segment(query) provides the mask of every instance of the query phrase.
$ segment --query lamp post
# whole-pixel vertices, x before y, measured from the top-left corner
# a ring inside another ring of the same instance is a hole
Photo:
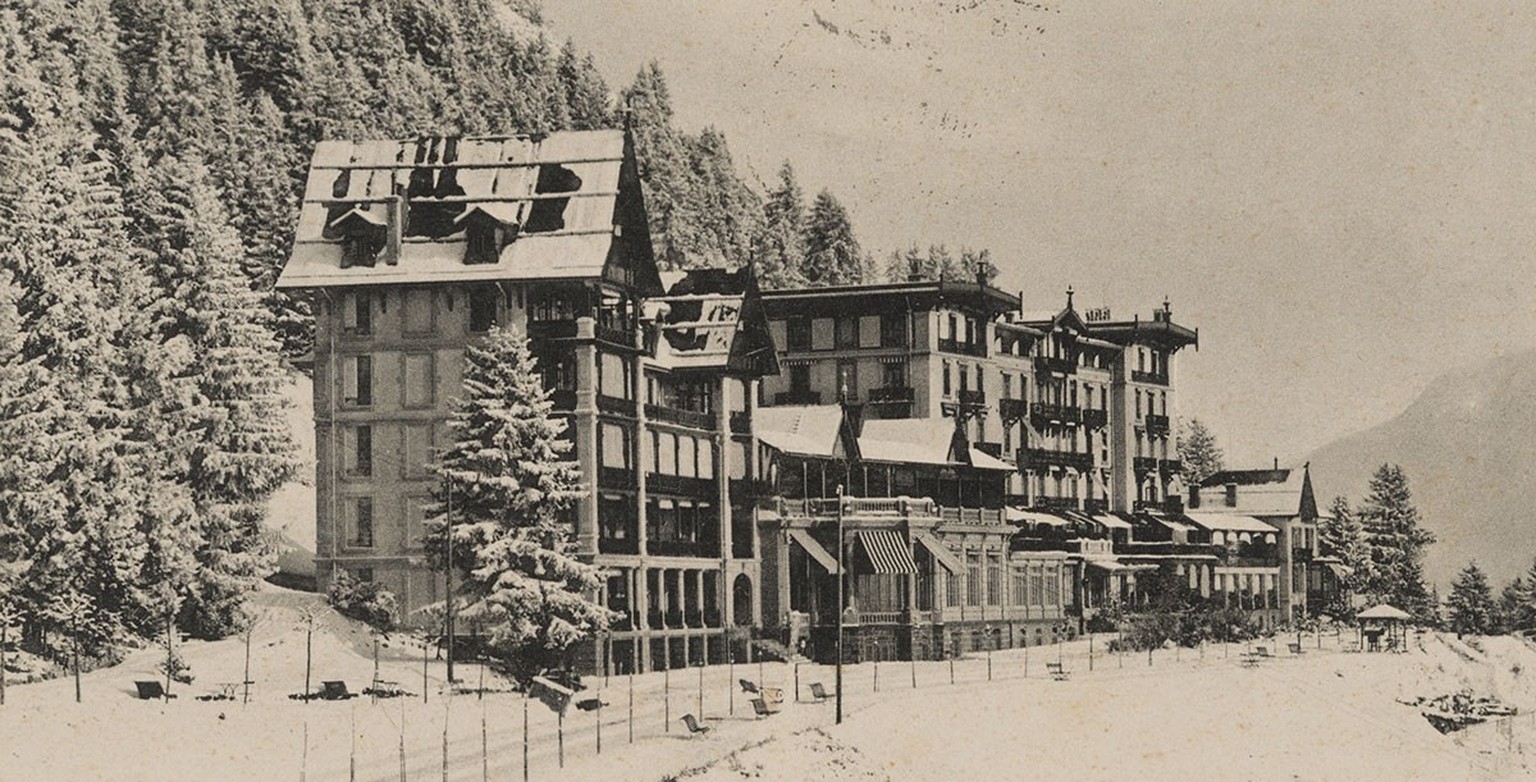
[[[844,583],[846,572],[844,552],[845,548],[843,537],[843,512],[844,488],[841,483],[836,488],[836,532],[838,564],[837,584],[836,629],[837,634],[835,647],[836,651],[835,679],[836,693],[836,713],[835,722],[840,725],[843,720],[843,681],[844,633],[843,623]]]

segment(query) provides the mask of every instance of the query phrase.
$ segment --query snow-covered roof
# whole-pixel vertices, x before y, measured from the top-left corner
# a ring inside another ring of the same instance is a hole
[[[1412,618],[1410,614],[1389,604],[1382,604],[1360,612],[1356,615],[1358,619],[1384,619],[1407,620]]]
[[[1200,511],[1216,513],[1233,513],[1254,516],[1300,517],[1311,520],[1317,517],[1316,504],[1312,492],[1308,467],[1221,471],[1200,482]],[[1235,495],[1236,505],[1227,504],[1229,486]]]
[[[830,458],[842,455],[839,436],[843,423],[843,409],[838,405],[809,405],[805,406],[775,406],[758,408],[754,420],[754,431],[763,443],[782,452],[795,455]]]
[[[392,284],[452,280],[479,281],[600,278],[614,244],[625,143],[622,130],[565,131],[544,136],[433,137],[403,140],[326,140],[316,144],[302,201],[293,250],[276,285],[280,288],[309,288],[342,285]],[[370,266],[342,267],[343,244],[326,228],[336,217],[353,212],[381,225],[389,221],[398,201],[404,206],[397,212],[405,222],[397,255]],[[476,209],[518,228],[494,263],[464,264],[466,233],[461,216]]]
[[[1234,513],[1220,513],[1200,511],[1185,511],[1181,516],[1210,531],[1263,533],[1264,534],[1275,533],[1277,528],[1263,521],[1252,517]]]

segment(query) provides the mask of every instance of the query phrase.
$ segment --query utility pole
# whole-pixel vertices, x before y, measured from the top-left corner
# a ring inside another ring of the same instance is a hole
[[[447,477],[444,544],[445,548],[445,588],[446,606],[445,631],[447,692],[451,695],[453,691],[454,678],[454,634],[455,628],[454,615],[453,574],[454,567],[452,537],[452,494],[453,476],[450,470]]]
[[[844,511],[843,507],[844,497],[844,488],[841,483],[836,488],[836,534],[838,558],[836,622],[836,658],[835,675],[836,697],[836,724],[841,724],[843,720],[843,688],[844,629],[843,625],[844,583],[846,572],[844,552],[845,548],[843,537]]]

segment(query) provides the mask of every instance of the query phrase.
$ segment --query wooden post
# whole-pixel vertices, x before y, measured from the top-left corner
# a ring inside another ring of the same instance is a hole
[[[173,615],[168,612],[166,620],[166,639],[167,653],[165,669],[165,681],[163,699],[167,704],[171,696],[171,686],[174,655],[173,642]]]
[[[405,737],[405,724],[406,720],[405,699],[401,698],[400,730],[399,734],[398,743],[399,778],[400,782],[406,782],[407,775],[406,770]]]
[[[5,668],[6,652],[8,641],[8,628],[10,621],[9,615],[5,611],[0,611],[0,706],[5,705]]]
[[[728,711],[729,715],[734,716],[734,684],[735,680],[734,671],[734,645],[727,641],[728,664],[728,675],[727,684],[729,704]],[[759,680],[759,688],[763,685],[760,675]]]
[[[793,664],[794,676],[795,698],[795,702],[799,703],[799,694],[800,690],[799,679],[799,674],[798,672],[800,663],[798,661]]]
[[[79,663],[79,654],[78,631],[76,613],[71,613],[70,621],[72,645],[72,661],[75,695],[76,703],[81,703],[81,685]]]
[[[305,782],[307,778],[307,770],[308,730],[307,719],[303,722],[302,740],[303,744],[301,750],[301,771],[300,778],[301,782]]]
[[[356,737],[355,716],[356,708],[354,703],[351,709],[349,719],[349,782],[356,782]]]
[[[557,712],[557,731],[558,749],[559,767],[563,769],[564,765],[563,719],[564,717],[564,710],[562,709]]]
[[[628,733],[629,743],[633,744],[634,732],[633,734],[634,720],[634,674],[632,665],[628,679],[629,689],[628,712]]]
[[[423,632],[422,680],[422,693],[423,703],[428,703],[428,661],[429,642],[427,634]]]
[[[664,732],[670,733],[670,657],[666,662],[668,666],[663,669],[664,673]]]
[[[1094,670],[1094,635],[1091,631],[1089,634],[1089,645],[1088,668],[1090,672]]]
[[[310,697],[311,689],[312,647],[313,617],[311,616],[306,618],[306,656],[304,702],[307,706],[312,700]]]
[[[488,769],[488,740],[487,709],[482,697],[481,737],[482,739],[482,782],[488,782],[489,778]],[[483,667],[482,665],[482,693],[483,691]]]
[[[703,704],[704,688],[704,666],[702,660],[698,670],[698,697],[697,701],[698,711],[698,719],[702,722],[704,719],[704,708]]]
[[[448,782],[449,773],[448,768],[449,742],[449,721],[450,713],[448,707],[451,703],[451,699],[445,703],[445,718],[442,735],[442,758],[441,769],[443,782]]]
[[[251,682],[250,675],[250,651],[251,639],[254,627],[255,621],[254,618],[246,629],[244,641],[244,670],[242,686],[243,690],[242,701],[242,705],[247,705],[249,701],[250,687]]]
[[[528,695],[526,685],[523,692],[523,723],[522,746],[522,775],[524,782],[528,782],[529,778],[529,728],[528,705]]]
[[[601,756],[602,748],[602,738],[601,734],[602,720],[602,706],[601,695],[597,699],[597,706],[595,710],[596,720],[596,753]]]

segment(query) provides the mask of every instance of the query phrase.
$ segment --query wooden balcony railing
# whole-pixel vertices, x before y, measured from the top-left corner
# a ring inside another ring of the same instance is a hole
[[[791,391],[779,392],[774,395],[774,404],[779,405],[821,405],[821,396],[819,392],[808,391]]]
[[[577,322],[574,318],[567,320],[530,320],[527,325],[527,333],[530,340],[555,339],[569,339],[577,336]]]
[[[980,357],[985,357],[987,353],[987,346],[983,343],[973,343],[951,339],[939,338],[938,343],[938,350],[942,352]]]
[[[1011,422],[1020,420],[1028,414],[1029,406],[1023,399],[1009,398],[1006,397],[999,400],[999,407],[1001,416],[1004,421]]]
[[[1076,361],[1069,357],[1035,356],[1034,365],[1037,372],[1042,373],[1052,373],[1075,374],[1077,366]]]
[[[986,406],[986,398],[984,390],[960,389],[958,396],[959,400],[962,405],[966,405],[982,407]]]
[[[868,402],[872,404],[909,403],[914,400],[914,390],[909,386],[890,386],[871,389],[868,393]]]
[[[1083,409],[1081,412],[1081,419],[1084,426],[1094,429],[1106,427],[1108,423],[1108,415],[1106,410],[1100,409]]]
[[[1031,467],[1038,467],[1059,466],[1072,468],[1082,472],[1092,469],[1093,459],[1091,452],[1083,452],[1061,451],[1039,448],[1020,449],[1018,461]]]
[[[1133,382],[1160,385],[1166,386],[1169,385],[1169,376],[1166,372],[1162,373],[1136,370],[1131,371],[1131,378]]]
[[[715,425],[715,413],[685,410],[647,403],[645,409],[647,418],[654,421],[669,423],[693,428],[711,430]]]
[[[1147,433],[1151,436],[1166,437],[1170,430],[1170,420],[1168,416],[1156,414],[1147,414],[1145,417],[1145,426]]]
[[[599,394],[597,398],[597,407],[599,411],[607,414],[627,416],[633,418],[636,414],[636,400],[608,396]]]
[[[1060,423],[1075,424],[1081,420],[1082,411],[1075,407],[1049,403],[1033,403],[1031,407],[1031,418],[1038,426],[1050,423]]]
[[[1138,456],[1133,458],[1133,469],[1138,472],[1148,472],[1158,469],[1158,461],[1157,457]]]

